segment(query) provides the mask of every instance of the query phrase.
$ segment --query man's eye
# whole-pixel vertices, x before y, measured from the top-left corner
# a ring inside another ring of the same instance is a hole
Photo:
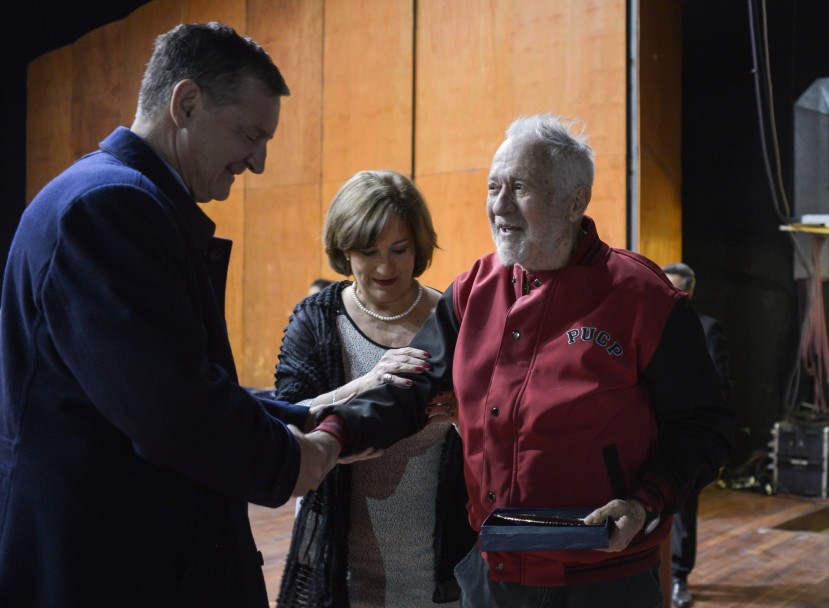
[[[492,193],[496,192],[499,190],[499,186],[496,184],[489,184],[488,187],[489,192]]]

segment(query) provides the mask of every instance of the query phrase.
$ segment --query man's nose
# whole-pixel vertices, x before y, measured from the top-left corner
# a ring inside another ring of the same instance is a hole
[[[261,174],[265,168],[267,150],[265,141],[260,141],[254,148],[250,156],[246,160],[246,165],[250,171],[256,174]]]
[[[502,187],[497,193],[493,195],[491,208],[494,215],[504,216],[512,213],[515,209],[515,201],[512,191],[506,187]]]

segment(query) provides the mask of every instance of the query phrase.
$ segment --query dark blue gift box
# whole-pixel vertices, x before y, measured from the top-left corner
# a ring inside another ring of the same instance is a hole
[[[607,548],[609,540],[609,520],[605,519],[602,524],[590,525],[582,524],[581,519],[593,511],[593,509],[543,509],[495,508],[483,523],[479,538],[481,551],[515,551],[588,549]]]

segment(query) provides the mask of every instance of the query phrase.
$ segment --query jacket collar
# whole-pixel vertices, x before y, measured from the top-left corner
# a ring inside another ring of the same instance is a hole
[[[571,256],[567,266],[590,266],[596,263],[600,259],[603,252],[607,251],[608,247],[605,243],[600,240],[595,226],[595,222],[588,216],[583,216],[581,226],[581,236]]]
[[[143,139],[126,127],[118,127],[99,144],[101,150],[112,155],[128,166],[143,174],[163,192],[182,219],[203,252],[207,251],[209,243],[215,232],[216,225],[199,207],[178,177],[171,168]]]

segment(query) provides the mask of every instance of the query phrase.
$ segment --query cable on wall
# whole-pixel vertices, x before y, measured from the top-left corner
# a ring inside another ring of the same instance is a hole
[[[827,416],[826,390],[829,377],[829,339],[826,325],[821,266],[821,255],[827,237],[814,235],[811,257],[804,252],[795,233],[788,232],[794,252],[806,270],[806,305],[804,309],[799,339],[798,354],[789,377],[785,398],[787,414],[812,418]],[[781,160],[775,119],[768,39],[766,0],[759,0],[759,11],[754,10],[757,0],[748,0],[749,25],[758,121],[764,166],[775,212],[781,224],[791,222],[792,212],[782,179]],[[799,401],[802,375],[804,371],[812,377],[813,403],[803,403]]]

